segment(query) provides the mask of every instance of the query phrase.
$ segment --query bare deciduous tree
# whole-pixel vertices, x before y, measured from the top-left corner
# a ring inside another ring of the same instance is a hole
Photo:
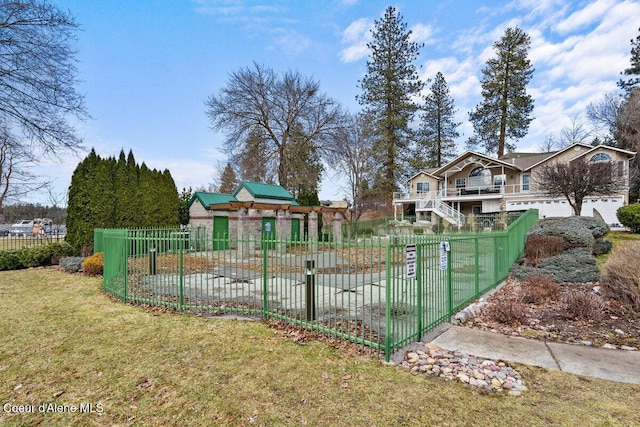
[[[542,143],[539,143],[538,146],[539,151],[543,153],[550,153],[557,150],[560,146],[560,144],[556,139],[554,135],[550,133],[545,136],[545,138]]]
[[[601,100],[595,103],[592,103],[587,106],[586,113],[588,118],[596,129],[599,130],[604,128],[609,134],[602,137],[606,141],[610,141],[615,138],[617,131],[619,111],[623,98],[614,92],[610,92],[605,94]]]
[[[71,15],[42,0],[7,0],[0,2],[0,120],[8,132],[14,133],[16,137],[19,131],[29,141],[47,153],[55,153],[58,149],[78,148],[82,141],[77,137],[74,126],[68,120],[71,115],[82,120],[88,117],[84,104],[84,97],[76,91],[77,77],[75,50],[71,47],[78,27]]]
[[[227,150],[232,156],[243,150],[243,145],[250,133],[259,130],[268,144],[267,148],[278,162],[278,180],[280,185],[289,189],[288,177],[291,172],[288,167],[288,152],[294,144],[299,148],[306,145],[310,151],[322,150],[324,141],[335,124],[340,114],[340,109],[336,102],[320,92],[319,83],[313,79],[305,77],[296,72],[292,71],[279,75],[273,70],[254,63],[254,68],[244,68],[231,74],[227,83],[217,96],[213,95],[206,100],[207,113],[214,129],[225,131],[227,135],[226,146]]]
[[[367,209],[367,200],[365,192],[367,180],[372,178],[375,165],[375,161],[372,153],[376,136],[373,120],[365,114],[353,115],[346,115],[342,125],[334,134],[331,146],[331,154],[329,159],[333,169],[346,179],[348,187],[347,196],[351,204],[351,214],[350,221],[355,224]]]
[[[577,143],[586,143],[586,142],[590,135],[590,133],[585,127],[583,123],[579,120],[579,116],[577,115],[572,118],[570,126],[563,128],[560,132],[560,148],[567,147]]]
[[[564,196],[568,201],[576,216],[580,215],[584,198],[589,196],[606,195],[611,195],[621,190],[624,184],[622,177],[618,176],[617,170],[612,162],[602,161],[586,161],[582,157],[566,163],[560,162],[544,166],[533,180],[538,190],[547,196],[552,197]]]
[[[0,127],[0,208],[7,201],[20,199],[23,196],[32,191],[37,191],[46,187],[49,183],[40,179],[33,171],[34,167],[38,164],[37,160],[28,149],[17,143],[5,128]]]

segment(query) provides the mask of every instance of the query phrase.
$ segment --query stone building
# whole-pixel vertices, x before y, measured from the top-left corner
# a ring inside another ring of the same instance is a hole
[[[313,241],[318,240],[318,215],[331,215],[333,240],[342,241],[342,219],[346,208],[340,207],[312,206],[300,206],[289,192],[279,185],[242,181],[232,194],[197,192],[193,195],[189,203],[190,220],[189,225],[205,227],[207,235],[213,236],[214,249],[226,248],[232,240],[257,240],[274,239],[290,241],[308,240]]]

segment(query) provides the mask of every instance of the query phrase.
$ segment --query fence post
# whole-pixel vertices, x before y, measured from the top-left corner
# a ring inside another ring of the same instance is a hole
[[[267,275],[268,269],[268,244],[265,244],[265,242],[262,242],[263,256],[263,264],[262,268],[263,272],[263,314],[266,318],[268,315],[269,304],[268,303],[268,286],[267,282],[268,274]]]
[[[480,292],[479,287],[479,268],[480,270],[479,263],[479,237],[476,235],[474,238],[474,242],[475,262],[475,297],[479,296]]]
[[[385,361],[390,362],[391,352],[391,289],[392,285],[391,280],[391,274],[390,270],[391,266],[391,255],[392,245],[390,241],[386,246],[385,282],[385,357]]]
[[[128,266],[129,244],[130,244],[129,239],[129,229],[123,230],[124,238],[124,245],[122,249],[124,261],[124,267],[123,271],[124,279],[124,302],[127,303],[128,301]]]
[[[179,278],[180,276],[179,283],[179,310],[184,312],[184,261],[183,257],[184,257],[184,246],[182,241],[178,240],[179,244]],[[180,239],[180,237],[177,238]]]
[[[152,275],[156,275],[157,273],[156,256],[156,249],[154,244],[150,242],[149,257],[149,274]]]
[[[495,234],[493,237],[494,251],[494,269],[493,280],[492,278],[493,283],[497,283],[499,275],[499,246],[500,248],[498,238]]]
[[[452,244],[452,240],[449,240],[449,249],[446,253],[447,257],[447,277],[448,299],[448,316],[450,319],[453,315],[453,308],[454,304],[453,304],[452,267],[452,259],[453,255]]]
[[[423,296],[422,287],[423,283],[422,278],[422,245],[417,243],[416,248],[416,260],[417,266],[416,273],[417,295],[417,316],[418,316],[416,324],[417,324],[417,340],[421,339],[423,324]]]
[[[316,320],[316,309],[315,286],[315,275],[314,271],[315,265],[315,260],[306,260],[306,321],[312,321]]]

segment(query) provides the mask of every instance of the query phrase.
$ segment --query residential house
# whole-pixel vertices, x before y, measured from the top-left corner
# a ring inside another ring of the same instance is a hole
[[[436,215],[455,225],[461,225],[465,222],[464,215],[524,211],[531,208],[539,209],[540,218],[555,216],[573,216],[573,211],[566,199],[546,197],[536,186],[536,177],[542,167],[557,162],[568,162],[578,158],[583,158],[589,161],[613,161],[623,182],[623,190],[613,195],[588,197],[584,200],[581,215],[586,216],[600,215],[609,225],[618,225],[616,213],[618,208],[629,203],[629,164],[636,153],[604,145],[594,146],[578,143],[558,151],[547,153],[508,153],[500,158],[495,158],[472,151],[467,151],[442,167],[420,171],[408,180],[406,192],[394,193],[393,200],[396,218],[404,213],[415,214],[418,219],[431,219],[432,215]]]

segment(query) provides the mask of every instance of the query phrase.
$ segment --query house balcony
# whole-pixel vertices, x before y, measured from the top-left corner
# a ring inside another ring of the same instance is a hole
[[[449,188],[438,191],[420,192],[393,192],[393,203],[407,203],[418,202],[426,200],[439,199],[443,201],[460,201],[483,200],[495,199],[503,197],[528,195],[532,193],[527,185],[523,191],[522,184],[516,184],[512,185],[490,186],[470,186],[462,188]]]

